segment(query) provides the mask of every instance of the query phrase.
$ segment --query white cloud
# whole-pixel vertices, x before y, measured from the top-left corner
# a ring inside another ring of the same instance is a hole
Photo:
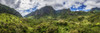
[[[96,7],[100,8],[100,0],[88,0],[83,4],[87,5],[86,9],[91,9]]]
[[[100,0],[7,0],[9,1],[5,0],[0,0],[0,3],[4,4],[13,8],[17,10],[22,10],[17,12],[19,12],[23,15],[25,15],[29,13],[30,12],[25,12],[24,10],[30,9],[36,7],[34,6],[38,6],[37,9],[39,9],[46,6],[51,6],[56,10],[64,9],[72,7],[72,5],[76,5],[74,6],[77,7],[81,5],[82,3],[87,6],[86,9],[89,9],[97,7],[100,8]],[[76,4],[76,2],[78,3],[80,4]],[[65,3],[65,4],[62,3],[66,2]],[[14,2],[14,3],[13,4],[13,2]]]
[[[30,12],[23,11],[19,11],[22,16],[24,16],[30,13]]]

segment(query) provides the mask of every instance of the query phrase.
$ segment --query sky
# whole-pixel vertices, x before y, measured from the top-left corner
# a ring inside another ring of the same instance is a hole
[[[56,10],[68,9],[68,8],[72,11],[88,11],[92,9],[93,8],[97,8],[95,7],[100,8],[100,0],[0,0],[0,3],[8,6],[15,9],[16,10],[20,13],[21,13],[22,16],[24,16],[38,9],[42,9],[40,8],[47,6],[51,6]]]

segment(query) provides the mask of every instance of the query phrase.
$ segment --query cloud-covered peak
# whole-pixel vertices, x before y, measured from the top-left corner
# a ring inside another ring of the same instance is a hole
[[[69,8],[73,10],[74,8],[78,10],[76,11],[81,10],[89,10],[96,7],[100,8],[100,0],[0,0],[0,4],[1,3],[5,5],[10,6],[10,7],[15,9],[23,15],[23,16],[37,9],[41,9],[43,7],[48,6],[52,6],[55,10],[68,9]],[[73,7],[73,8],[72,9],[72,7]]]

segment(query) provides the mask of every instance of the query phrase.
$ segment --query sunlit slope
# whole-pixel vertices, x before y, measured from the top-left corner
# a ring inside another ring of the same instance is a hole
[[[29,28],[28,27],[26,23],[22,22],[21,18],[17,17],[14,15],[9,14],[5,13],[1,13],[0,16],[0,33],[26,33],[23,31],[27,31],[25,30]]]

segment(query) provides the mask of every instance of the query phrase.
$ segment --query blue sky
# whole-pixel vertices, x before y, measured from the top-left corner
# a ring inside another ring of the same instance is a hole
[[[70,9],[72,11],[90,11],[90,9],[86,10],[85,7],[86,9],[86,5],[82,4],[81,6],[77,7],[76,8],[74,4]]]

